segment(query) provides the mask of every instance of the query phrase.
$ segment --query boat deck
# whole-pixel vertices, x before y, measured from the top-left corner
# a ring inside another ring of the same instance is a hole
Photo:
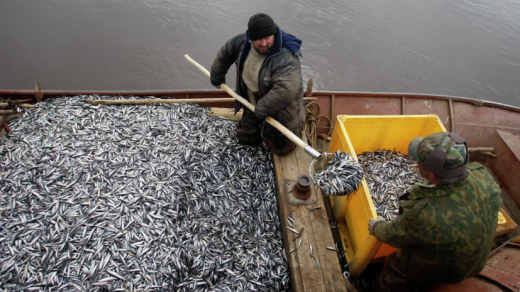
[[[325,135],[335,125],[336,115],[400,115],[435,114],[440,117],[447,130],[455,131],[466,139],[470,147],[494,147],[497,158],[480,155],[472,155],[470,160],[480,162],[492,172],[503,191],[502,196],[506,211],[515,222],[520,222],[520,179],[519,175],[520,163],[520,114],[520,108],[482,101],[446,96],[386,93],[327,92],[317,92],[308,96],[316,97],[324,118],[318,120],[318,132]],[[290,204],[286,184],[297,179],[299,174],[307,174],[311,158],[298,148],[294,152],[282,157],[273,155],[279,205],[280,220],[284,243],[287,254],[294,249],[302,238],[301,248],[287,256],[291,274],[291,280],[294,291],[347,291],[337,251],[328,250],[327,247],[336,247],[334,242],[342,242],[337,237],[337,229],[330,229],[338,224],[340,228],[345,223],[329,221],[335,217],[330,213],[328,198],[322,195],[321,190],[317,190],[317,201],[311,205],[295,206]],[[230,96],[220,90],[172,91],[127,92],[90,92],[40,91],[39,87],[34,91],[24,91],[0,90],[0,98],[12,104],[21,104],[25,102],[39,101],[45,96],[51,98],[55,96],[83,94],[117,95],[166,96],[170,98],[226,98]],[[459,284],[440,287],[436,291],[459,291],[466,286],[475,291],[491,286],[497,289],[488,291],[512,291],[493,283],[498,279],[486,280],[480,277],[465,280]],[[301,238],[288,229],[288,216],[292,216],[296,224],[295,230],[299,231],[304,228]],[[208,107],[233,108],[233,102],[200,103]],[[229,111],[224,110],[218,115],[236,119]],[[326,145],[317,145],[316,150],[327,149]],[[517,228],[508,238],[518,235],[520,232]],[[309,253],[311,244],[316,261]],[[5,124],[0,131],[6,133]],[[310,212],[315,206],[321,208]],[[502,239],[496,242],[504,242],[508,239]],[[4,124],[1,115],[0,125]]]
[[[293,291],[347,291],[337,253],[336,251],[327,249],[335,246],[327,213],[326,203],[320,189],[316,188],[317,194],[315,204],[294,206],[289,203],[287,186],[289,182],[296,180],[300,174],[309,174],[309,165],[313,159],[300,148],[284,156],[273,155],[273,160],[275,172],[281,226],[286,253],[297,247],[301,237],[302,241],[300,248],[288,255],[288,261],[291,272],[291,279]],[[304,228],[300,237],[289,229],[287,216],[292,216],[296,224],[295,230],[299,231]],[[316,261],[311,255],[310,245]],[[317,207],[321,208],[310,211]],[[309,200],[313,200],[312,196]]]

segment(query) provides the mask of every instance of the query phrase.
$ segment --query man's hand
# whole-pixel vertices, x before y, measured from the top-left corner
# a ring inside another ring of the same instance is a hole
[[[220,88],[220,85],[224,83],[226,83],[225,75],[218,75],[210,74],[210,80],[213,86],[217,87],[215,88]]]
[[[263,123],[264,122],[266,117],[262,115],[260,115],[260,112],[258,110],[259,106],[255,107],[255,111],[254,112],[256,119],[259,123]]]
[[[369,231],[370,235],[374,235],[374,228],[376,223],[381,222],[386,222],[386,220],[381,217],[380,217],[377,219],[370,218],[369,221],[368,225],[369,227]]]

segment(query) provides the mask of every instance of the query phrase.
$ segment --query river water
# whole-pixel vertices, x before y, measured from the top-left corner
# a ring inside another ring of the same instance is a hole
[[[304,80],[314,77],[315,90],[409,92],[455,95],[498,102],[520,106],[520,0],[432,0],[428,1],[344,0],[312,1],[308,0],[256,1],[222,0],[203,1],[117,0],[31,0],[0,0],[0,89],[32,89],[35,82],[40,82],[43,89],[90,90],[134,90],[203,89],[212,88],[207,78],[184,59],[186,53],[209,69],[218,49],[230,38],[246,30],[249,17],[258,12],[268,13],[282,29],[302,39],[302,64]],[[228,83],[234,87],[234,68],[228,75]]]

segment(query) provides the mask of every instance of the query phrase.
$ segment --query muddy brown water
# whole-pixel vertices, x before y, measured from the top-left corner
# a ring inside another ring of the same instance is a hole
[[[209,69],[217,51],[225,41],[237,34],[245,31],[249,17],[256,12],[264,12],[272,16],[282,29],[303,39],[302,64],[304,80],[314,77],[316,90],[406,92],[454,95],[487,100],[520,106],[520,0],[461,0],[457,1],[439,0],[424,1],[346,0],[312,1],[308,0],[278,1],[271,0],[255,1],[222,0],[202,1],[116,0],[20,1],[0,0],[0,89],[32,89],[35,82],[41,82],[43,89],[86,90],[134,90],[199,89],[212,88],[207,78],[183,59],[185,52]],[[234,88],[234,68],[228,76],[228,83]]]

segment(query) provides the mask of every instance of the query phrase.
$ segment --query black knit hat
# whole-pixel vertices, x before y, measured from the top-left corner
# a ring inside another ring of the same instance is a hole
[[[259,13],[254,15],[249,19],[248,26],[248,30],[247,35],[250,40],[255,40],[263,38],[268,36],[273,35],[277,32],[277,26],[271,17],[263,13]]]

